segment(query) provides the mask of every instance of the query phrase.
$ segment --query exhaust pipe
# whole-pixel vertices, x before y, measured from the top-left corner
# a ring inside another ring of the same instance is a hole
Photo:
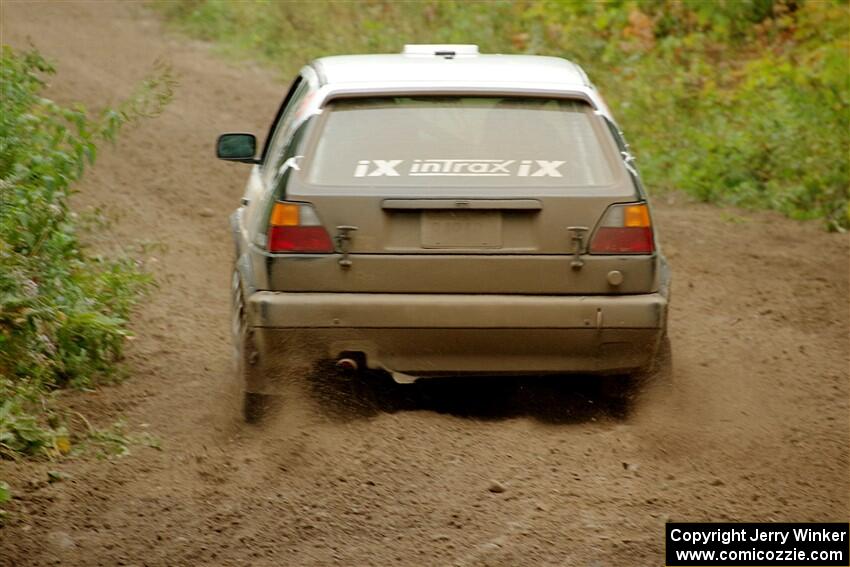
[[[359,370],[359,365],[357,361],[351,358],[343,357],[338,360],[335,364],[336,369],[341,372],[348,374],[354,373]]]

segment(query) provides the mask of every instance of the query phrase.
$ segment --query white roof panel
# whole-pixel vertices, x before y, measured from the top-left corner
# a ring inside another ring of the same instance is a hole
[[[470,53],[467,46],[439,45],[411,46],[413,53],[403,54],[351,55],[326,57],[318,59],[312,63],[323,83],[334,86],[349,83],[370,84],[379,87],[386,83],[397,84],[401,82],[441,84],[462,83],[514,83],[518,86],[530,86],[534,84],[559,84],[566,88],[588,86],[585,74],[577,65],[568,60],[554,57],[519,55],[477,55]],[[423,49],[445,52],[461,47],[468,49],[458,50],[456,56],[432,55],[422,54]]]

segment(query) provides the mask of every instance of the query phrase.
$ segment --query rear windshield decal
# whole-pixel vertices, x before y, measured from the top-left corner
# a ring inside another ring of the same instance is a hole
[[[359,160],[353,172],[354,177],[404,176],[409,177],[509,177],[563,177],[559,169],[565,162],[550,160],[512,160],[490,159],[416,159],[414,160]]]

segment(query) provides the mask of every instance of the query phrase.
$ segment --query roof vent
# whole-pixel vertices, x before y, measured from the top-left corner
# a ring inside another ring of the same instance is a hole
[[[403,54],[409,56],[436,56],[450,59],[459,56],[475,56],[479,54],[478,46],[473,44],[408,44],[404,46]]]

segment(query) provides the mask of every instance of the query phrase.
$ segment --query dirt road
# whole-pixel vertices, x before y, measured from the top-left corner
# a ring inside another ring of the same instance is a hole
[[[164,115],[125,132],[80,185],[77,207],[100,206],[118,219],[112,237],[127,244],[139,239],[168,246],[151,252],[160,287],[138,311],[128,362],[131,379],[91,394],[68,394],[67,403],[106,427],[123,417],[131,433],[146,432],[161,440],[162,451],[137,443],[127,456],[104,461],[88,456],[57,463],[0,463],[0,477],[8,479],[17,497],[0,535],[0,565],[504,565],[643,566],[662,565],[663,523],[669,519],[700,521],[846,521],[850,515],[848,336],[848,237],[766,213],[745,213],[689,203],[680,195],[656,200],[662,242],[675,270],[671,326],[676,372],[673,391],[653,391],[626,406],[604,401],[591,383],[580,379],[435,383],[410,388],[381,387],[365,397],[330,379],[306,386],[284,415],[259,428],[237,421],[229,379],[228,288],[232,250],[225,217],[238,203],[247,168],[214,161],[211,142],[221,130],[249,130],[264,134],[286,85],[251,65],[226,63],[206,46],[170,34],[137,3],[2,3],[2,41],[22,48],[29,40],[59,66],[48,95],[62,102],[80,101],[92,107],[126,96],[159,56],[171,61],[181,81],[175,100]],[[59,470],[67,479],[48,485],[46,471]]]

